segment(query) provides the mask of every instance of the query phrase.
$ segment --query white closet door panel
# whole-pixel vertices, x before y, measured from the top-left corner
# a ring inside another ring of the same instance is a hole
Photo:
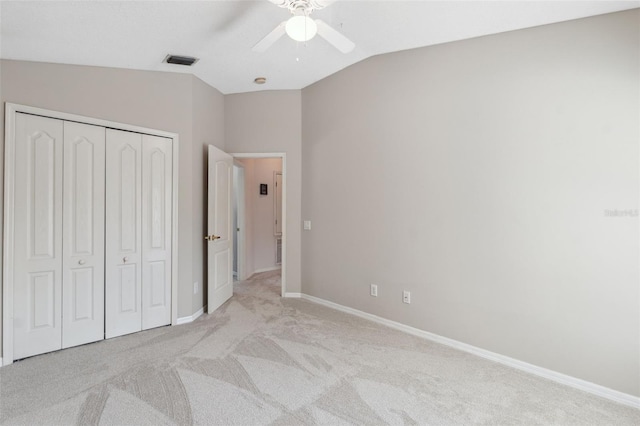
[[[59,120],[16,113],[14,231],[15,235],[13,296],[14,310],[14,360],[55,350],[61,349],[61,325],[62,241],[62,188],[63,122]]]
[[[106,301],[105,308],[105,335],[109,338],[142,330],[142,309],[141,299],[142,277],[142,199],[141,195],[142,181],[142,134],[106,129],[106,183],[105,292]]]
[[[62,298],[63,316],[62,347],[65,348],[104,339],[104,218],[105,164],[105,127],[69,122],[64,122],[64,202],[63,283]]]
[[[167,138],[144,135],[142,144],[143,150],[142,211],[143,215],[142,226],[143,255],[142,270],[142,328],[146,329],[171,324],[171,250],[172,166],[172,140]]]

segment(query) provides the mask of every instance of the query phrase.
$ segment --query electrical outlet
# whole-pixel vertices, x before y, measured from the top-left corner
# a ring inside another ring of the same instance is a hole
[[[195,294],[199,293],[198,292],[199,287],[198,282],[194,282],[193,287],[193,293]]]
[[[303,223],[303,229],[306,230],[311,230],[311,221],[309,220],[304,220]]]
[[[403,303],[410,304],[411,302],[411,293],[408,291],[403,291]]]
[[[370,287],[370,295],[374,297],[377,297],[378,295],[378,289],[377,285],[373,284],[371,284]]]

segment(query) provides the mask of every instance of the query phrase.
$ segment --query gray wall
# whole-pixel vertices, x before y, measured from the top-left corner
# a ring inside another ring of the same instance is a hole
[[[286,213],[287,217],[286,236],[287,245],[286,264],[286,292],[300,292],[301,220],[301,91],[268,91],[225,96],[225,150],[230,153],[247,153],[282,152],[286,153],[286,182],[287,200]]]
[[[198,282],[198,293],[193,295],[192,307],[190,312],[195,313],[207,303],[207,285],[206,242],[203,237],[207,234],[207,202],[207,179],[208,145],[214,145],[224,150],[224,96],[214,88],[194,77],[192,81],[193,106],[192,110],[193,118],[193,131],[192,136],[194,154],[192,160],[192,180],[193,190],[191,218],[193,235],[191,256],[192,262],[192,273],[191,284]]]
[[[0,63],[1,72],[0,101],[17,103],[178,133],[180,138],[179,211],[179,260],[178,317],[188,316],[203,306],[203,294],[193,295],[193,281],[203,282],[203,254],[201,244],[203,240],[203,195],[205,187],[203,145],[211,143],[223,148],[223,95],[191,75],[185,74],[142,71],[4,60]],[[0,122],[0,136],[4,148],[4,113]],[[3,175],[3,161],[0,165],[0,175]]]
[[[193,293],[193,282],[198,281],[202,290],[206,278],[203,265],[205,145],[211,143],[230,152],[287,152],[288,292],[303,292],[635,395],[639,395],[640,321],[638,218],[605,216],[605,209],[638,209],[639,72],[639,14],[637,10],[370,58],[301,91],[263,92],[224,96],[189,75],[0,60],[0,102],[14,102],[180,133],[180,251],[179,316],[191,315],[204,304],[205,292]],[[313,220],[313,230],[301,236],[301,205],[304,218]],[[401,304],[402,289],[412,290],[412,305]],[[379,284],[379,298],[367,296],[370,283]],[[0,121],[0,138],[4,137],[4,115]]]
[[[635,10],[370,58],[302,90],[303,148],[303,219],[313,220],[313,229],[302,233],[302,292],[634,395],[640,395],[639,225],[637,217],[605,217],[605,209],[638,209],[639,193],[639,45],[640,11]],[[402,289],[412,291],[412,304],[402,304]],[[379,285],[377,299],[368,295],[371,282]]]

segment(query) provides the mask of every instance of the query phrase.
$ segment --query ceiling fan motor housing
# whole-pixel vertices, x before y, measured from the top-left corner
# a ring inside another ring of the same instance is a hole
[[[343,53],[348,53],[354,50],[355,44],[342,34],[320,19],[314,20],[309,17],[310,13],[314,10],[321,9],[333,3],[336,0],[268,0],[281,8],[286,8],[291,12],[293,16],[281,23],[261,40],[251,49],[255,52],[263,52],[279,39],[282,35],[287,34],[292,39],[298,42],[306,42],[311,39],[317,34]]]

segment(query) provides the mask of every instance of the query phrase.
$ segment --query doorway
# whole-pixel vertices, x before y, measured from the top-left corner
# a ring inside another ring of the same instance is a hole
[[[233,199],[232,204],[233,226],[233,280],[237,281],[242,277],[246,277],[244,270],[244,255],[240,257],[239,253],[244,253],[244,238],[239,238],[239,234],[245,231],[245,169],[244,164],[239,161],[235,160],[233,168]]]
[[[244,280],[257,273],[281,269],[281,293],[284,297],[286,290],[286,160],[285,153],[236,153],[230,155],[234,156],[232,213],[234,222],[233,229],[234,248],[233,253],[233,264],[236,280]]]

